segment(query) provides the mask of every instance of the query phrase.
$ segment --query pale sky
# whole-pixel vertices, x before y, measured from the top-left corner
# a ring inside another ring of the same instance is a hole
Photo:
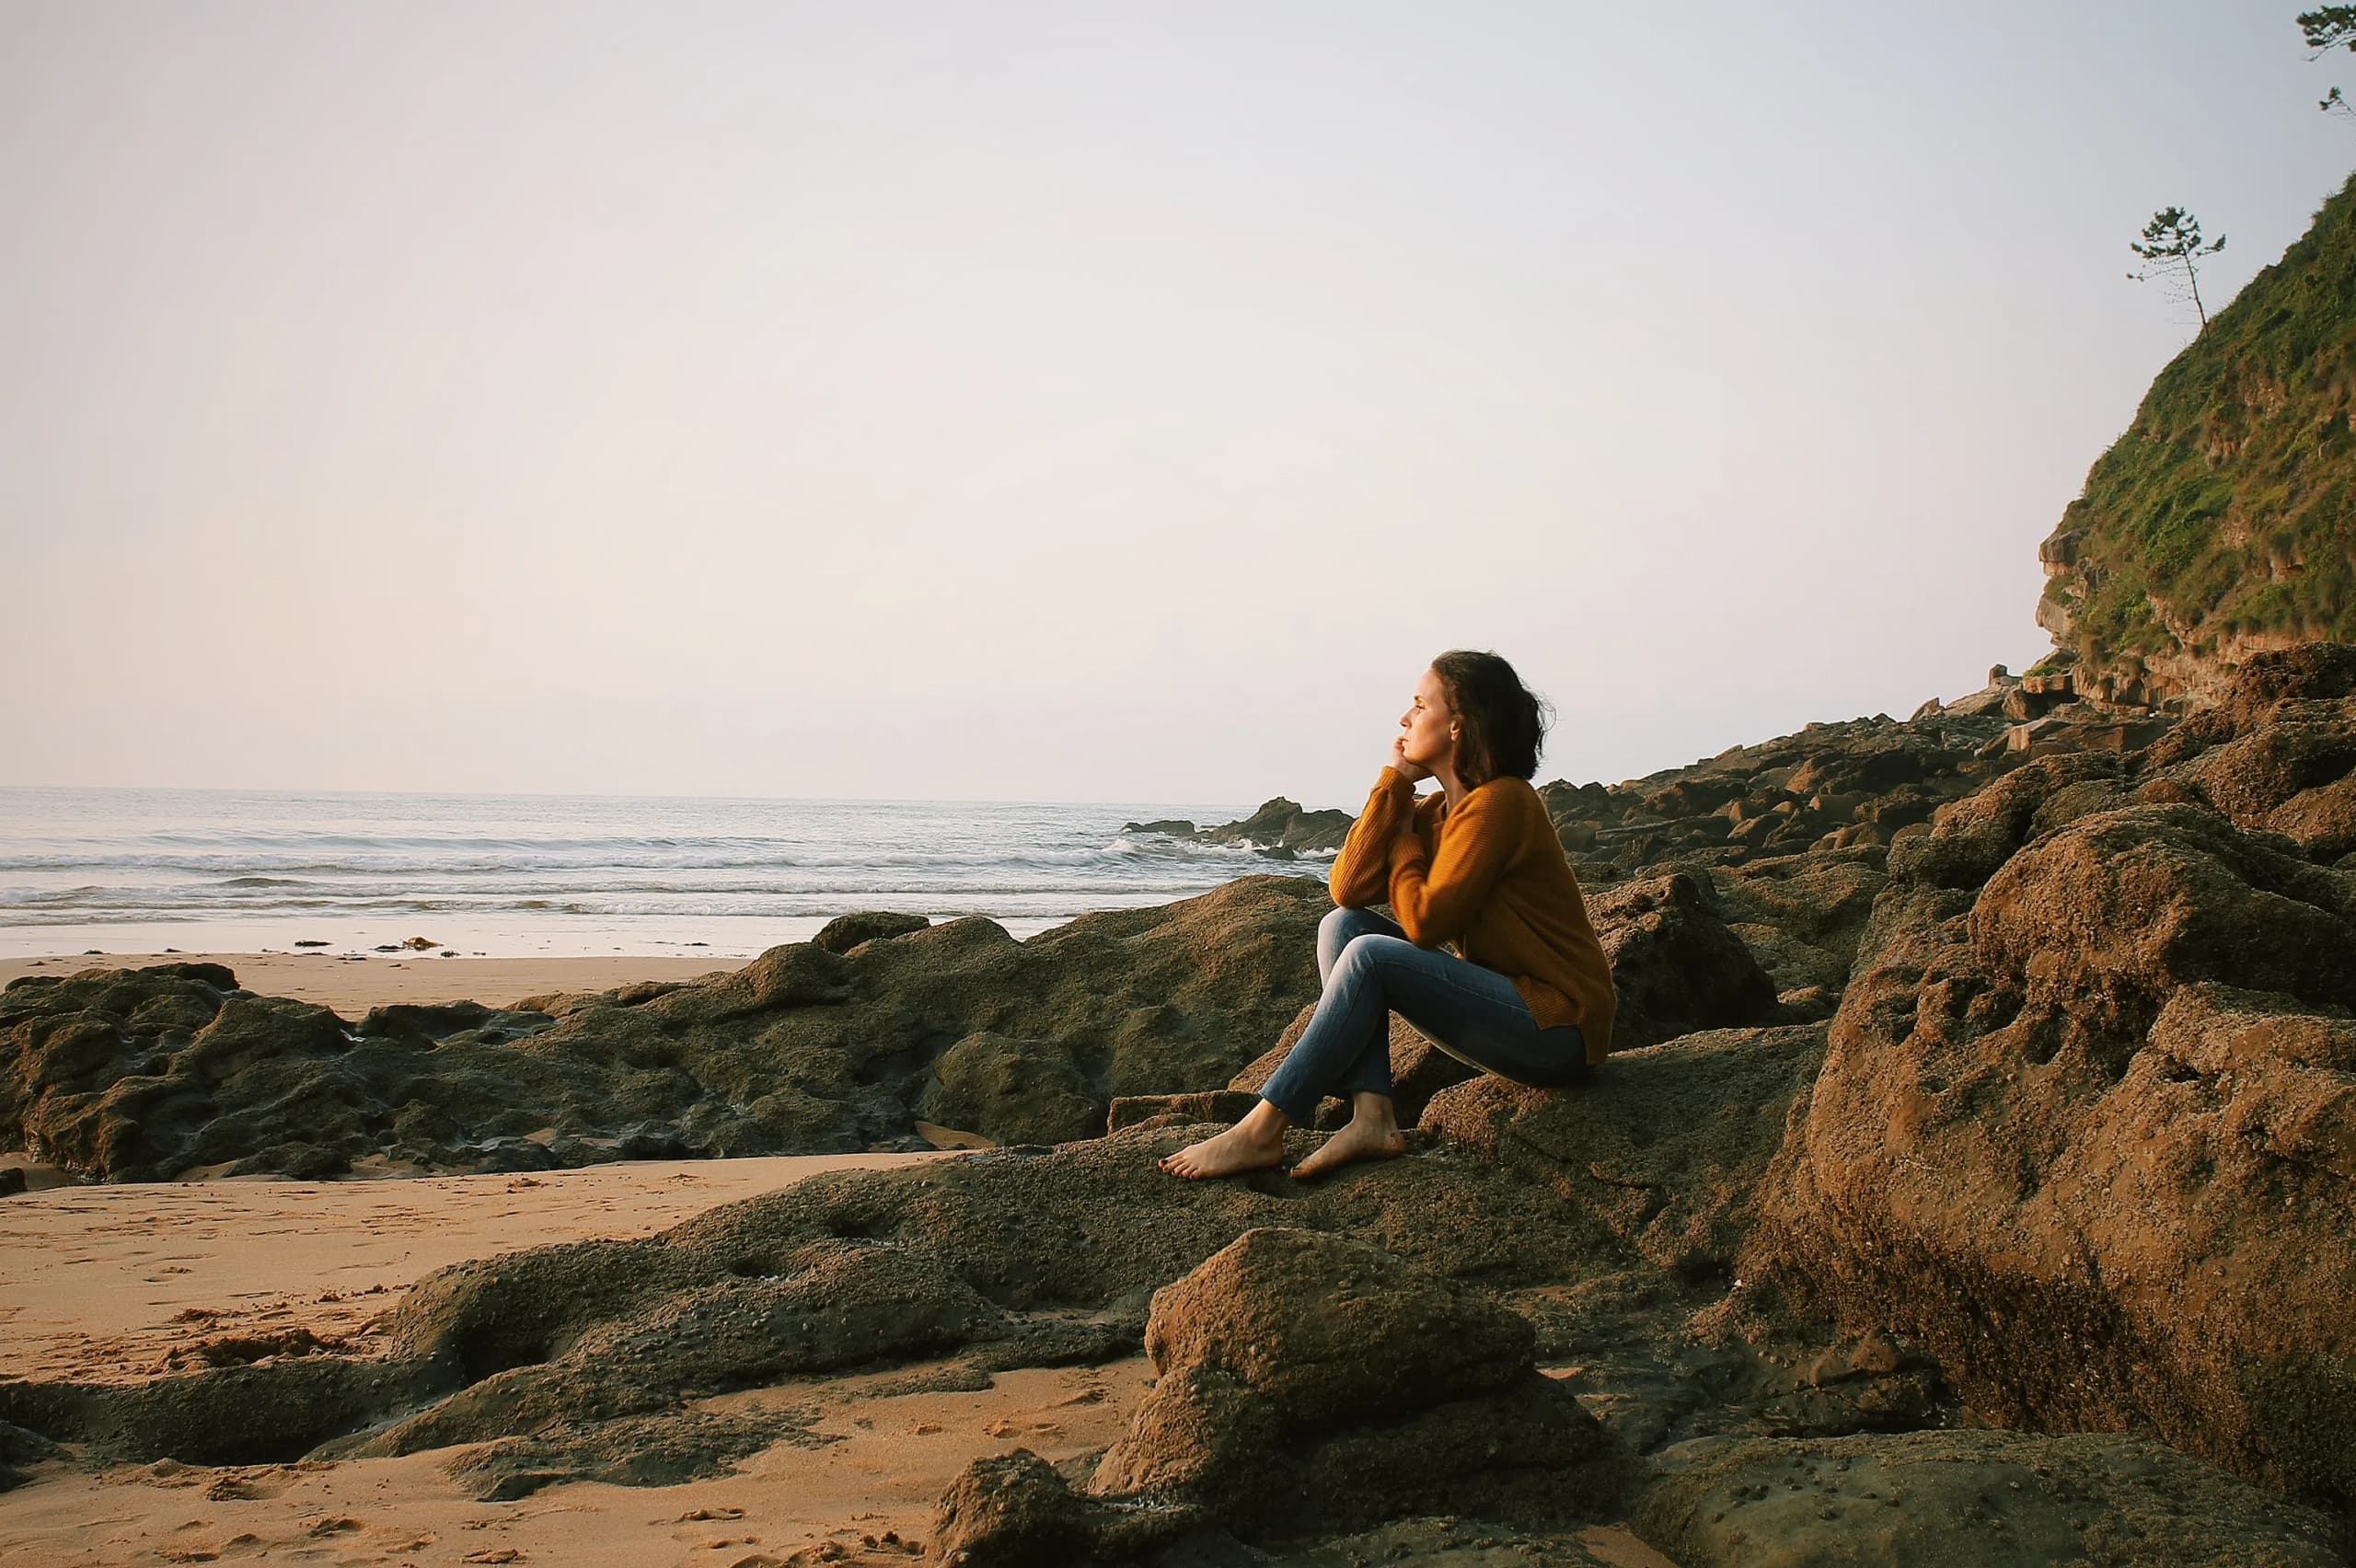
[[[2356,159],[2356,126],[2314,107],[2356,60],[2306,61],[2289,1],[1556,4],[160,4],[0,1],[0,783],[1114,801],[1293,799],[1357,809],[1427,660],[1449,646],[1496,649],[1560,709],[1539,777],[1614,781],[1825,721],[1956,697],[2040,655],[2036,548],[2192,325],[2126,248],[2154,208],[2180,202],[2231,239],[2205,284],[2219,301],[2294,239]]]

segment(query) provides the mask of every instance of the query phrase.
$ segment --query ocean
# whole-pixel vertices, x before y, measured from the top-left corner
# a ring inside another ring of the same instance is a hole
[[[1290,861],[1121,828],[1125,823],[1184,818],[1203,827],[1244,818],[1255,806],[1237,803],[1027,803],[0,788],[0,957],[98,952],[321,951],[361,953],[418,939],[472,956],[745,955],[808,937],[839,914],[881,908],[942,918],[985,914],[1023,939],[1090,911],[1172,903],[1254,872],[1324,876],[1331,856]]]

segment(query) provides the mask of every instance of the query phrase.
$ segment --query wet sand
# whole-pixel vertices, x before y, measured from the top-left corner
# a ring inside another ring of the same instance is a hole
[[[231,968],[243,986],[258,994],[291,997],[329,1007],[346,1018],[358,1020],[372,1007],[395,1003],[434,1004],[474,999],[494,1007],[552,992],[595,992],[645,980],[686,982],[708,974],[733,971],[748,960],[724,957],[439,957],[433,953],[374,954],[362,958],[314,953],[187,953],[138,955],[63,955],[0,960],[0,986],[23,974],[65,976],[90,968],[136,968],[175,963],[216,963]]]
[[[340,1563],[728,1564],[833,1540],[904,1563],[883,1535],[922,1538],[940,1493],[974,1456],[1026,1446],[1055,1458],[1110,1443],[1149,1370],[1141,1358],[1109,1367],[1012,1372],[985,1392],[863,1397],[860,1378],[789,1395],[824,1404],[823,1447],[777,1447],[724,1478],[657,1490],[568,1484],[509,1505],[473,1502],[443,1471],[448,1452],[390,1459],[208,1469],[167,1461],[89,1475],[54,1465],[0,1499],[0,1562],[16,1565],[187,1562],[266,1557]],[[199,1342],[226,1334],[305,1330],[329,1343],[362,1331],[436,1266],[554,1240],[646,1236],[724,1202],[778,1190],[816,1171],[899,1164],[945,1156],[868,1154],[615,1165],[546,1173],[324,1183],[248,1182],[54,1188],[0,1202],[0,1377],[102,1382],[155,1376]]]
[[[243,1180],[161,1184],[58,1185],[0,1201],[0,1378],[101,1379],[154,1375],[167,1355],[198,1336],[244,1329],[306,1327],[322,1336],[345,1333],[393,1305],[416,1279],[445,1264],[557,1240],[649,1236],[720,1204],[781,1189],[816,1171],[899,1164],[939,1157],[918,1153],[620,1163],[549,1172],[318,1182]]]

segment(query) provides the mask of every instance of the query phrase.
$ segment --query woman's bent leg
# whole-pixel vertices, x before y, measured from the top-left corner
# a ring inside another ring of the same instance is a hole
[[[1320,926],[1320,960],[1325,981],[1323,992],[1300,1036],[1261,1090],[1261,1095],[1298,1125],[1312,1123],[1319,1101],[1328,1094],[1390,1093],[1388,1011],[1368,950],[1374,945],[1404,941],[1375,928],[1392,923],[1367,910],[1335,910]]]
[[[1158,1163],[1171,1174],[1197,1179],[1260,1169],[1282,1162],[1284,1129],[1289,1121],[1309,1121],[1325,1088],[1317,1089],[1302,1110],[1297,1094],[1279,1083],[1278,1090],[1296,1109],[1291,1113],[1266,1098],[1233,1127],[1165,1157]],[[1295,1085],[1333,1076],[1355,1085],[1378,1081],[1384,1093],[1389,1089],[1387,1018],[1378,1018],[1372,1035],[1379,1048],[1370,1053],[1361,1049],[1337,1067],[1334,1059],[1352,1055],[1336,1044],[1346,1040],[1346,1026],[1330,1016],[1308,1056],[1294,1069]],[[1359,935],[1397,933],[1396,924],[1369,910],[1336,908],[1321,922],[1317,949],[1321,976],[1330,993],[1345,950]],[[1349,997],[1336,998],[1336,1008],[1347,1012]],[[1288,1053],[1288,1064],[1299,1053]]]
[[[1589,1075],[1581,1032],[1572,1025],[1540,1030],[1509,978],[1485,967],[1406,943],[1368,940],[1365,959],[1374,969],[1373,982],[1389,1005],[1448,1054],[1476,1066],[1530,1087],[1560,1087],[1585,1081]]]

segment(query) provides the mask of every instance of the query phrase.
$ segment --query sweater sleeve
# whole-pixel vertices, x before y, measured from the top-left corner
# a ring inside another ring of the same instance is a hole
[[[1329,874],[1329,885],[1335,905],[1345,908],[1366,907],[1385,898],[1391,878],[1389,858],[1391,842],[1413,818],[1415,799],[1414,786],[1392,767],[1385,765],[1366,806],[1353,824]]]
[[[1461,937],[1487,899],[1519,847],[1519,833],[1511,816],[1511,797],[1489,789],[1467,795],[1452,809],[1440,835],[1437,854],[1428,858],[1420,837],[1410,836],[1392,841],[1389,870],[1392,912],[1411,942],[1426,949]]]

